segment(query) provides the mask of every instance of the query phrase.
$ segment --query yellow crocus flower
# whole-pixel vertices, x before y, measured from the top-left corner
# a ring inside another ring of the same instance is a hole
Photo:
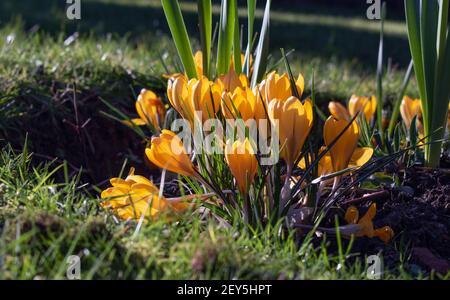
[[[231,93],[224,92],[222,95],[223,102],[222,100],[221,105],[222,114],[228,119],[238,119],[238,111],[241,118],[245,121],[255,118],[255,113],[259,115],[261,112],[261,107],[262,103],[257,101],[257,98],[253,92],[250,88],[244,88],[242,89],[238,87]]]
[[[216,83],[220,88],[221,92],[228,92],[233,93],[237,87],[238,88],[243,89],[249,86],[249,82],[247,77],[243,72],[239,75],[231,68],[229,72],[227,74],[219,76],[219,77],[220,78],[216,79]]]
[[[194,166],[186,152],[183,144],[181,140],[174,132],[167,130],[162,130],[161,136],[152,138],[150,148],[145,148],[145,153],[150,161],[159,167],[181,175],[199,178],[198,174]]]
[[[186,120],[193,124],[194,120],[194,109],[193,104],[191,100],[193,86],[199,81],[195,79],[188,80],[184,75],[180,75],[169,79],[168,84],[167,90],[167,94],[169,101],[174,109]]]
[[[376,111],[377,105],[376,97],[371,95],[370,99],[367,97],[363,97],[352,95],[348,103],[348,111],[341,103],[334,101],[330,101],[328,108],[331,114],[337,119],[341,119],[349,121],[359,112],[363,112],[367,122],[369,123],[371,122]]]
[[[191,204],[179,201],[174,202],[170,201],[163,197],[159,197],[159,190],[151,181],[144,177],[134,174],[134,168],[131,168],[130,172],[125,180],[118,178],[112,178],[110,182],[112,186],[102,191],[101,198],[105,200],[100,203],[103,207],[111,208],[118,217],[123,220],[133,219],[138,220],[142,217],[149,219],[153,219],[157,217],[162,213],[169,212],[181,212],[186,210]]]
[[[268,114],[271,121],[275,125],[278,121],[279,129],[279,138],[281,147],[282,147],[280,155],[286,162],[289,167],[292,167],[298,157],[299,156],[304,143],[312,127],[313,121],[313,112],[311,100],[307,99],[303,105],[300,100],[295,97],[291,96],[287,100],[273,99],[268,106]]]
[[[422,111],[421,107],[421,103],[420,99],[413,99],[408,96],[404,96],[401,103],[400,108],[400,112],[403,120],[405,124],[408,129],[411,127],[412,120],[416,115],[417,117],[417,121],[421,121],[419,119],[421,115]]]
[[[334,171],[337,172],[347,168],[349,164],[351,158],[357,146],[358,141],[359,137],[359,130],[357,125],[354,120],[352,123],[341,136],[337,141],[331,148],[329,152],[330,152],[333,168]],[[341,119],[337,119],[332,116],[330,116],[325,123],[323,131],[324,141],[328,147],[333,141],[344,129],[349,123],[345,120]]]
[[[150,124],[156,129],[160,129],[160,124],[164,119],[166,111],[165,110],[164,104],[161,100],[154,92],[150,90],[142,89],[135,104],[136,110],[138,114],[139,118],[135,118],[130,121],[135,125],[140,126]],[[129,125],[128,120],[123,122]]]
[[[204,76],[192,86],[192,92],[190,96],[191,105],[196,112],[198,111],[202,113],[202,120],[204,123],[207,119],[214,118],[219,108],[221,97],[220,88],[214,83],[210,81]]]
[[[282,101],[286,101],[290,97],[295,95],[292,92],[291,84],[287,73],[280,75],[274,71],[270,73],[262,84],[265,88],[265,100],[270,103],[270,101],[274,99],[278,99]],[[300,73],[296,81],[296,86],[299,97],[301,97],[303,93],[304,89],[304,77]]]
[[[258,167],[258,163],[255,156],[255,152],[252,147],[249,140],[246,138],[243,142],[238,140],[231,144],[230,140],[227,143],[225,149],[225,158],[231,172],[236,180],[239,190],[242,194],[246,195],[249,187],[253,184],[254,178],[257,172]]]
[[[368,147],[364,147],[362,148],[356,148],[351,157],[349,163],[348,167],[352,168],[353,167],[360,167],[367,163],[371,158],[374,152],[372,148]],[[335,172],[333,165],[331,155],[329,150],[318,162],[318,176],[324,176]],[[302,158],[298,165],[302,169],[306,169],[306,163],[304,158]],[[322,146],[318,153],[322,153],[326,148]],[[313,161],[310,159],[310,163]]]
[[[361,237],[365,236],[370,238],[377,237],[386,243],[390,241],[394,235],[393,231],[388,225],[378,229],[374,229],[373,221],[372,221],[375,216],[376,212],[376,204],[374,203],[370,205],[370,206],[365,215],[359,220],[359,213],[357,208],[351,205],[347,210],[345,214],[345,219],[349,225],[357,225],[356,230],[352,233],[356,237]]]

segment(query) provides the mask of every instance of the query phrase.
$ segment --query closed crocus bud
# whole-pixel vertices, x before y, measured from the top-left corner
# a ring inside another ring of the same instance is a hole
[[[168,89],[168,97],[171,104],[174,108],[185,120],[189,121],[192,125],[194,121],[194,110],[191,99],[192,91],[193,86],[197,83],[197,79],[193,79],[187,82],[187,78],[183,75],[169,80]]]
[[[294,96],[289,78],[289,76],[285,73],[281,76],[274,71],[269,74],[265,82],[265,93],[266,101],[270,102],[273,99],[278,99],[285,102],[289,97]],[[296,88],[299,96],[303,95],[304,87],[304,77],[300,73],[296,81]]]
[[[232,143],[228,141],[225,148],[225,158],[231,172],[236,180],[239,190],[242,194],[246,195],[249,187],[253,184],[254,178],[257,172],[258,166],[257,160],[255,156],[255,152],[252,147],[249,140],[246,138],[243,142],[238,140],[231,144]]]
[[[311,100],[307,99],[303,105],[300,100],[291,96],[285,101],[275,99],[270,102],[268,109],[268,114],[271,121],[275,126],[278,121],[279,131],[278,135],[281,147],[282,147],[280,155],[286,162],[288,166],[292,167],[299,155],[306,139],[312,127],[313,121],[313,113]]]
[[[370,99],[367,97],[361,97],[354,95],[353,94],[349,101],[348,106],[351,117],[355,116],[359,112],[363,113],[365,117],[367,122],[371,122],[376,111],[377,105],[376,97],[374,96],[373,95]]]
[[[235,119],[242,118],[242,120],[246,121],[254,118],[254,110],[256,103],[256,97],[253,92],[250,88],[246,88],[242,89],[238,87],[232,94],[224,92],[222,95],[221,109],[224,116],[228,119]]]
[[[204,122],[208,119],[214,118],[216,113],[219,109],[219,105],[221,100],[221,96],[220,89],[216,84],[210,81],[204,76],[194,84],[192,88],[192,92],[190,96],[190,100],[193,108],[196,112],[201,112],[202,122]]]
[[[356,149],[359,137],[359,130],[357,125],[354,120],[352,123],[345,131],[331,148],[330,151],[334,171],[337,172],[341,170],[346,169],[348,166],[354,151]],[[348,124],[347,120],[338,120],[331,116],[330,116],[325,123],[323,133],[325,144],[328,146],[337,138]]]
[[[150,161],[159,167],[181,175],[193,177],[198,177],[196,170],[187,153],[181,140],[174,132],[164,129],[159,137],[153,137],[152,139],[150,148],[145,148],[145,153]]]
[[[140,122],[144,124],[151,124],[154,128],[160,129],[160,124],[164,119],[166,111],[163,103],[160,98],[153,92],[149,90],[143,89],[137,99],[135,106],[136,106],[136,110],[140,118]],[[136,125],[141,125],[140,123]]]
[[[405,124],[408,129],[411,127],[411,123],[413,118],[421,113],[421,104],[420,99],[413,99],[407,96],[404,96],[401,103],[400,108],[400,112],[403,120]]]
[[[330,101],[328,107],[329,110],[331,115],[336,119],[350,121],[351,119],[350,113],[348,111],[341,103],[334,101]]]

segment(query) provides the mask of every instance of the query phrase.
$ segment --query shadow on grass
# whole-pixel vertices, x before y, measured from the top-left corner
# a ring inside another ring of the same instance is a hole
[[[363,28],[353,27],[342,24],[342,18],[349,17],[364,20],[367,5],[363,2],[360,6],[351,8],[313,4],[309,2],[289,5],[285,2],[279,3],[273,2],[273,11],[278,13],[278,17],[271,24],[271,47],[274,54],[278,55],[279,48],[296,49],[297,56],[306,58],[317,57],[328,59],[332,56],[346,60],[357,60],[366,63],[368,69],[374,70],[378,49],[379,35],[377,31],[368,31]],[[68,21],[65,15],[65,1],[43,0],[39,1],[29,0],[3,0],[0,4],[0,20],[4,23],[14,17],[21,16],[28,28],[38,25],[45,31],[55,34],[61,33],[70,34],[76,31],[103,36],[108,33],[120,35],[129,35],[133,40],[138,41],[145,37],[150,37],[150,41],[157,41],[159,33],[169,35],[168,29],[162,9],[158,1],[148,1],[149,7],[134,2],[116,1],[106,3],[95,0],[81,2],[82,8],[82,19],[78,21]],[[410,59],[407,40],[405,35],[386,35],[386,57],[392,57],[394,62],[405,68]],[[189,9],[183,13],[189,31],[194,38],[198,38],[197,17],[195,10]],[[296,19],[288,21],[283,19],[282,13],[295,13],[318,15],[318,21],[310,23]],[[341,17],[341,24],[327,23],[321,26],[320,17]]]

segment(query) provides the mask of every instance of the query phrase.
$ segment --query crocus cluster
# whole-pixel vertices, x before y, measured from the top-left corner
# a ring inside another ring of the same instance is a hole
[[[314,105],[310,98],[303,96],[305,85],[303,77],[300,73],[295,80],[286,73],[282,74],[272,71],[257,86],[251,87],[246,75],[235,71],[232,63],[229,72],[211,80],[204,75],[202,69],[202,55],[200,51],[195,56],[198,78],[189,78],[184,74],[173,74],[168,76],[167,97],[171,107],[193,130],[198,124],[202,125],[210,119],[218,119],[225,123],[231,120],[241,120],[245,125],[248,120],[255,120],[260,127],[262,123],[272,129],[263,136],[268,140],[278,140],[279,156],[284,172],[278,180],[284,180],[280,194],[280,209],[290,201],[293,179],[293,171],[297,168],[306,170],[304,146],[315,122]],[[136,109],[139,117],[130,121],[135,125],[151,125],[155,133],[145,151],[146,158],[155,166],[173,173],[187,177],[199,183],[219,200],[213,203],[225,203],[224,193],[216,191],[202,170],[206,165],[198,163],[197,158],[201,153],[191,152],[190,147],[175,132],[162,127],[166,109],[160,97],[148,90],[142,90],[136,102]],[[331,115],[325,122],[323,129],[323,137],[324,145],[317,154],[310,154],[308,161],[326,150],[326,152],[318,163],[319,176],[341,171],[351,167],[343,176],[368,162],[372,156],[374,149],[358,147],[360,132],[358,120],[354,117],[357,113],[365,116],[367,122],[371,122],[376,109],[376,98],[352,96],[348,105],[348,109],[338,102],[330,102],[329,107]],[[111,179],[111,186],[102,193],[102,205],[111,207],[121,219],[153,219],[157,216],[183,212],[191,207],[195,207],[196,199],[206,200],[206,195],[191,195],[187,197],[174,199],[166,199],[161,191],[150,181],[141,176],[134,175],[133,169],[125,180],[115,178]],[[249,135],[248,128],[235,139],[222,138],[219,144],[224,153],[222,161],[225,168],[220,172],[229,172],[233,179],[232,185],[225,188],[237,197],[249,201],[251,195],[255,196],[256,178],[262,179],[259,143]]]

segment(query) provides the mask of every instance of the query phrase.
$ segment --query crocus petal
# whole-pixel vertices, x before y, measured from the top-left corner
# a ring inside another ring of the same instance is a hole
[[[348,111],[341,103],[334,101],[330,101],[328,107],[330,112],[333,117],[337,119],[350,121],[351,119],[350,115]]]
[[[234,69],[230,69],[230,71],[226,74],[219,77],[216,81],[221,90],[221,92],[228,92],[233,93],[237,87],[242,89],[248,86],[248,80],[246,76],[242,73],[238,76]]]
[[[376,204],[374,203],[372,204],[371,204],[366,213],[358,222],[358,223],[362,228],[361,232],[362,232],[364,236],[371,238],[374,236],[373,218],[375,217],[376,211]]]
[[[287,164],[292,166],[298,157],[305,141],[312,127],[313,118],[311,101],[308,98],[303,105],[297,98],[291,96],[285,101],[274,99],[270,102],[268,109],[268,114],[270,119],[274,126],[278,123],[279,129],[279,139],[281,147],[282,147],[280,155],[286,162]]]
[[[164,197],[159,197],[159,189],[149,180],[142,176],[134,175],[134,169],[131,168],[130,173],[125,180],[117,178],[110,179],[113,186],[101,192],[101,196],[104,201],[101,202],[101,206],[110,208],[120,219],[124,220],[133,219],[137,221],[142,217],[146,219],[152,219],[157,217],[164,213],[177,212],[182,209],[182,205],[174,206],[170,205]]]
[[[198,77],[199,78],[201,78],[203,75],[203,55],[202,51],[197,51],[194,56],[194,61]]]
[[[347,168],[350,161],[352,155],[357,145],[359,137],[359,130],[357,124],[353,121],[351,125],[344,132],[330,150],[334,171],[337,172]],[[328,146],[336,139],[345,128],[348,124],[348,122],[344,120],[338,120],[331,116],[330,116],[325,123],[324,130],[323,134],[325,143]]]
[[[232,144],[228,141],[225,150],[225,158],[231,172],[235,178],[239,189],[242,194],[247,194],[247,188],[251,186],[254,180],[258,168],[258,164],[255,156],[255,152],[248,139],[246,138],[242,143],[239,139]]]
[[[404,96],[401,103],[400,108],[400,112],[403,120],[407,128],[409,129],[411,125],[412,119],[421,112],[421,104],[419,99],[414,100],[407,96]]]
[[[160,136],[152,138],[151,147],[145,149],[145,153],[150,161],[159,167],[166,169],[172,172],[186,176],[196,177],[197,175],[195,168],[185,150],[182,142],[176,134],[168,130],[163,130]]]
[[[349,111],[349,112],[352,118],[354,116],[358,113],[364,113],[367,122],[371,121],[375,113],[377,104],[375,95],[370,98],[366,97],[362,97],[354,95],[353,94],[348,103]]]
[[[349,165],[351,166],[360,167],[367,163],[371,158],[374,152],[373,148],[368,147],[364,147],[362,148],[356,148],[351,157]]]
[[[221,98],[220,89],[217,85],[210,81],[206,77],[202,76],[192,87],[192,92],[190,96],[191,105],[197,114],[200,112],[201,114],[201,121],[204,122],[208,119],[214,118],[217,111],[218,111]]]
[[[359,213],[358,209],[354,206],[350,206],[346,211],[345,215],[345,219],[348,224],[357,224],[358,222],[359,217]]]
[[[163,103],[160,98],[153,92],[149,90],[143,89],[142,90],[136,102],[135,107],[136,105],[136,110],[141,120],[152,125],[155,128],[160,128],[159,123],[164,119],[165,115],[165,108]]]
[[[394,232],[391,227],[387,226],[384,226],[384,227],[377,229],[374,230],[374,236],[376,236],[382,240],[383,242],[388,243],[394,236]]]
[[[292,92],[288,75],[285,73],[280,76],[274,71],[267,76],[266,83],[266,100],[270,102],[271,100],[275,99],[279,99],[280,101],[284,101],[288,99],[288,98],[292,96]]]

